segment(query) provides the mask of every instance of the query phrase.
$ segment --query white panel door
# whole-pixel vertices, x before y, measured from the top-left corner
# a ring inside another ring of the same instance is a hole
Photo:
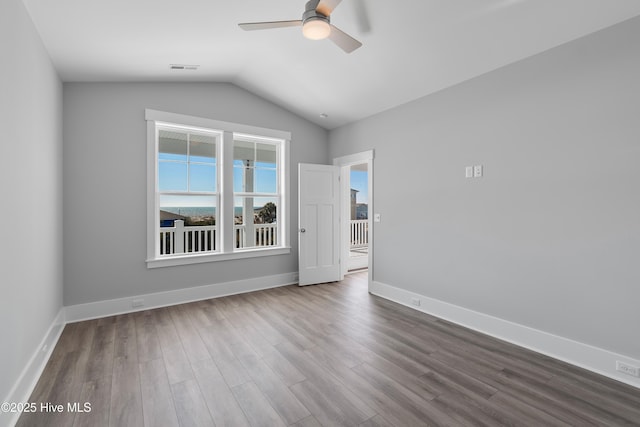
[[[299,168],[299,254],[299,286],[337,281],[340,279],[340,231],[339,214],[340,210],[339,167],[327,165],[305,164],[300,163]]]

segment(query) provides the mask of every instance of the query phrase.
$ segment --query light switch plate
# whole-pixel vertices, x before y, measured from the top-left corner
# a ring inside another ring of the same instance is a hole
[[[381,214],[379,213],[375,213],[374,216],[374,222],[378,222],[377,223],[381,222]]]
[[[466,166],[465,169],[465,178],[472,178],[473,176],[473,167],[471,166]]]

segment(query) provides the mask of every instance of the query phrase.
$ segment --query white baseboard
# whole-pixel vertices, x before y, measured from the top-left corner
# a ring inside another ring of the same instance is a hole
[[[298,273],[286,273],[275,275],[221,283],[154,293],[132,296],[128,297],[69,306],[65,307],[66,321],[73,322],[98,318],[185,303],[219,297],[278,287],[298,283]],[[144,305],[133,307],[133,300],[142,300]]]
[[[368,263],[369,259],[368,255],[365,254],[364,256],[359,256],[353,257],[349,256],[347,263],[348,265],[348,269],[351,270],[362,269],[368,267]]]
[[[29,402],[29,398],[35,387],[46,365],[65,326],[65,309],[61,308],[38,346],[24,368],[8,395],[2,402]],[[7,426],[14,426],[21,414],[19,413],[6,413],[0,410],[0,425]]]
[[[640,361],[620,354],[562,337],[448,303],[375,281],[371,281],[369,285],[370,293],[398,303],[425,313],[438,317],[514,344],[546,355],[594,372],[638,388],[640,388],[640,378],[629,376],[616,371],[616,360],[636,366],[640,366]],[[416,306],[410,303],[415,298],[420,299],[420,306]]]

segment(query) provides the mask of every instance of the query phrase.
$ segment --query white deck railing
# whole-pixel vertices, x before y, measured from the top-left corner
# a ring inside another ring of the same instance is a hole
[[[270,246],[275,246],[278,244],[277,237],[277,224],[273,223],[268,224],[254,224],[255,239],[255,243],[253,246],[257,247]],[[243,225],[235,225],[234,242],[235,248],[243,248],[247,246],[247,242],[246,227]]]
[[[184,226],[184,221],[180,220],[176,220],[173,227],[160,227],[160,255],[166,255],[186,253],[212,252],[216,250],[216,240],[217,226]],[[274,223],[270,224],[254,224],[255,238],[254,247],[275,246],[278,244],[277,233],[277,225]],[[243,248],[247,246],[246,229],[245,225],[234,225],[234,244],[236,248]]]
[[[216,250],[216,240],[217,226],[184,226],[184,221],[176,220],[173,227],[160,227],[160,255],[166,255],[182,253],[211,252]],[[255,247],[272,246],[278,245],[277,232],[277,224],[254,224]],[[350,225],[350,248],[362,248],[368,246],[368,220],[351,220]],[[247,245],[245,225],[234,225],[234,242],[235,248],[243,248]]]
[[[368,246],[368,220],[350,220],[350,248],[360,248]]]
[[[184,221],[180,220],[176,220],[173,227],[160,227],[160,255],[166,255],[184,253],[211,252],[216,250],[216,226],[184,226]]]

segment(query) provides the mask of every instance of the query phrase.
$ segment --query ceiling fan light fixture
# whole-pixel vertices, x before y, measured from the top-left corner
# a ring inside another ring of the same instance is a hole
[[[330,35],[331,29],[329,22],[327,20],[317,17],[319,18],[310,18],[306,20],[303,25],[302,31],[304,36],[308,39],[315,40],[321,40],[326,38]]]
[[[302,26],[302,32],[304,37],[308,39],[315,40],[329,39],[331,41],[346,53],[350,53],[362,46],[362,43],[352,37],[338,28],[331,24],[331,13],[342,0],[309,0],[306,4],[304,12],[300,20],[254,22],[237,24],[243,29],[247,31]]]

